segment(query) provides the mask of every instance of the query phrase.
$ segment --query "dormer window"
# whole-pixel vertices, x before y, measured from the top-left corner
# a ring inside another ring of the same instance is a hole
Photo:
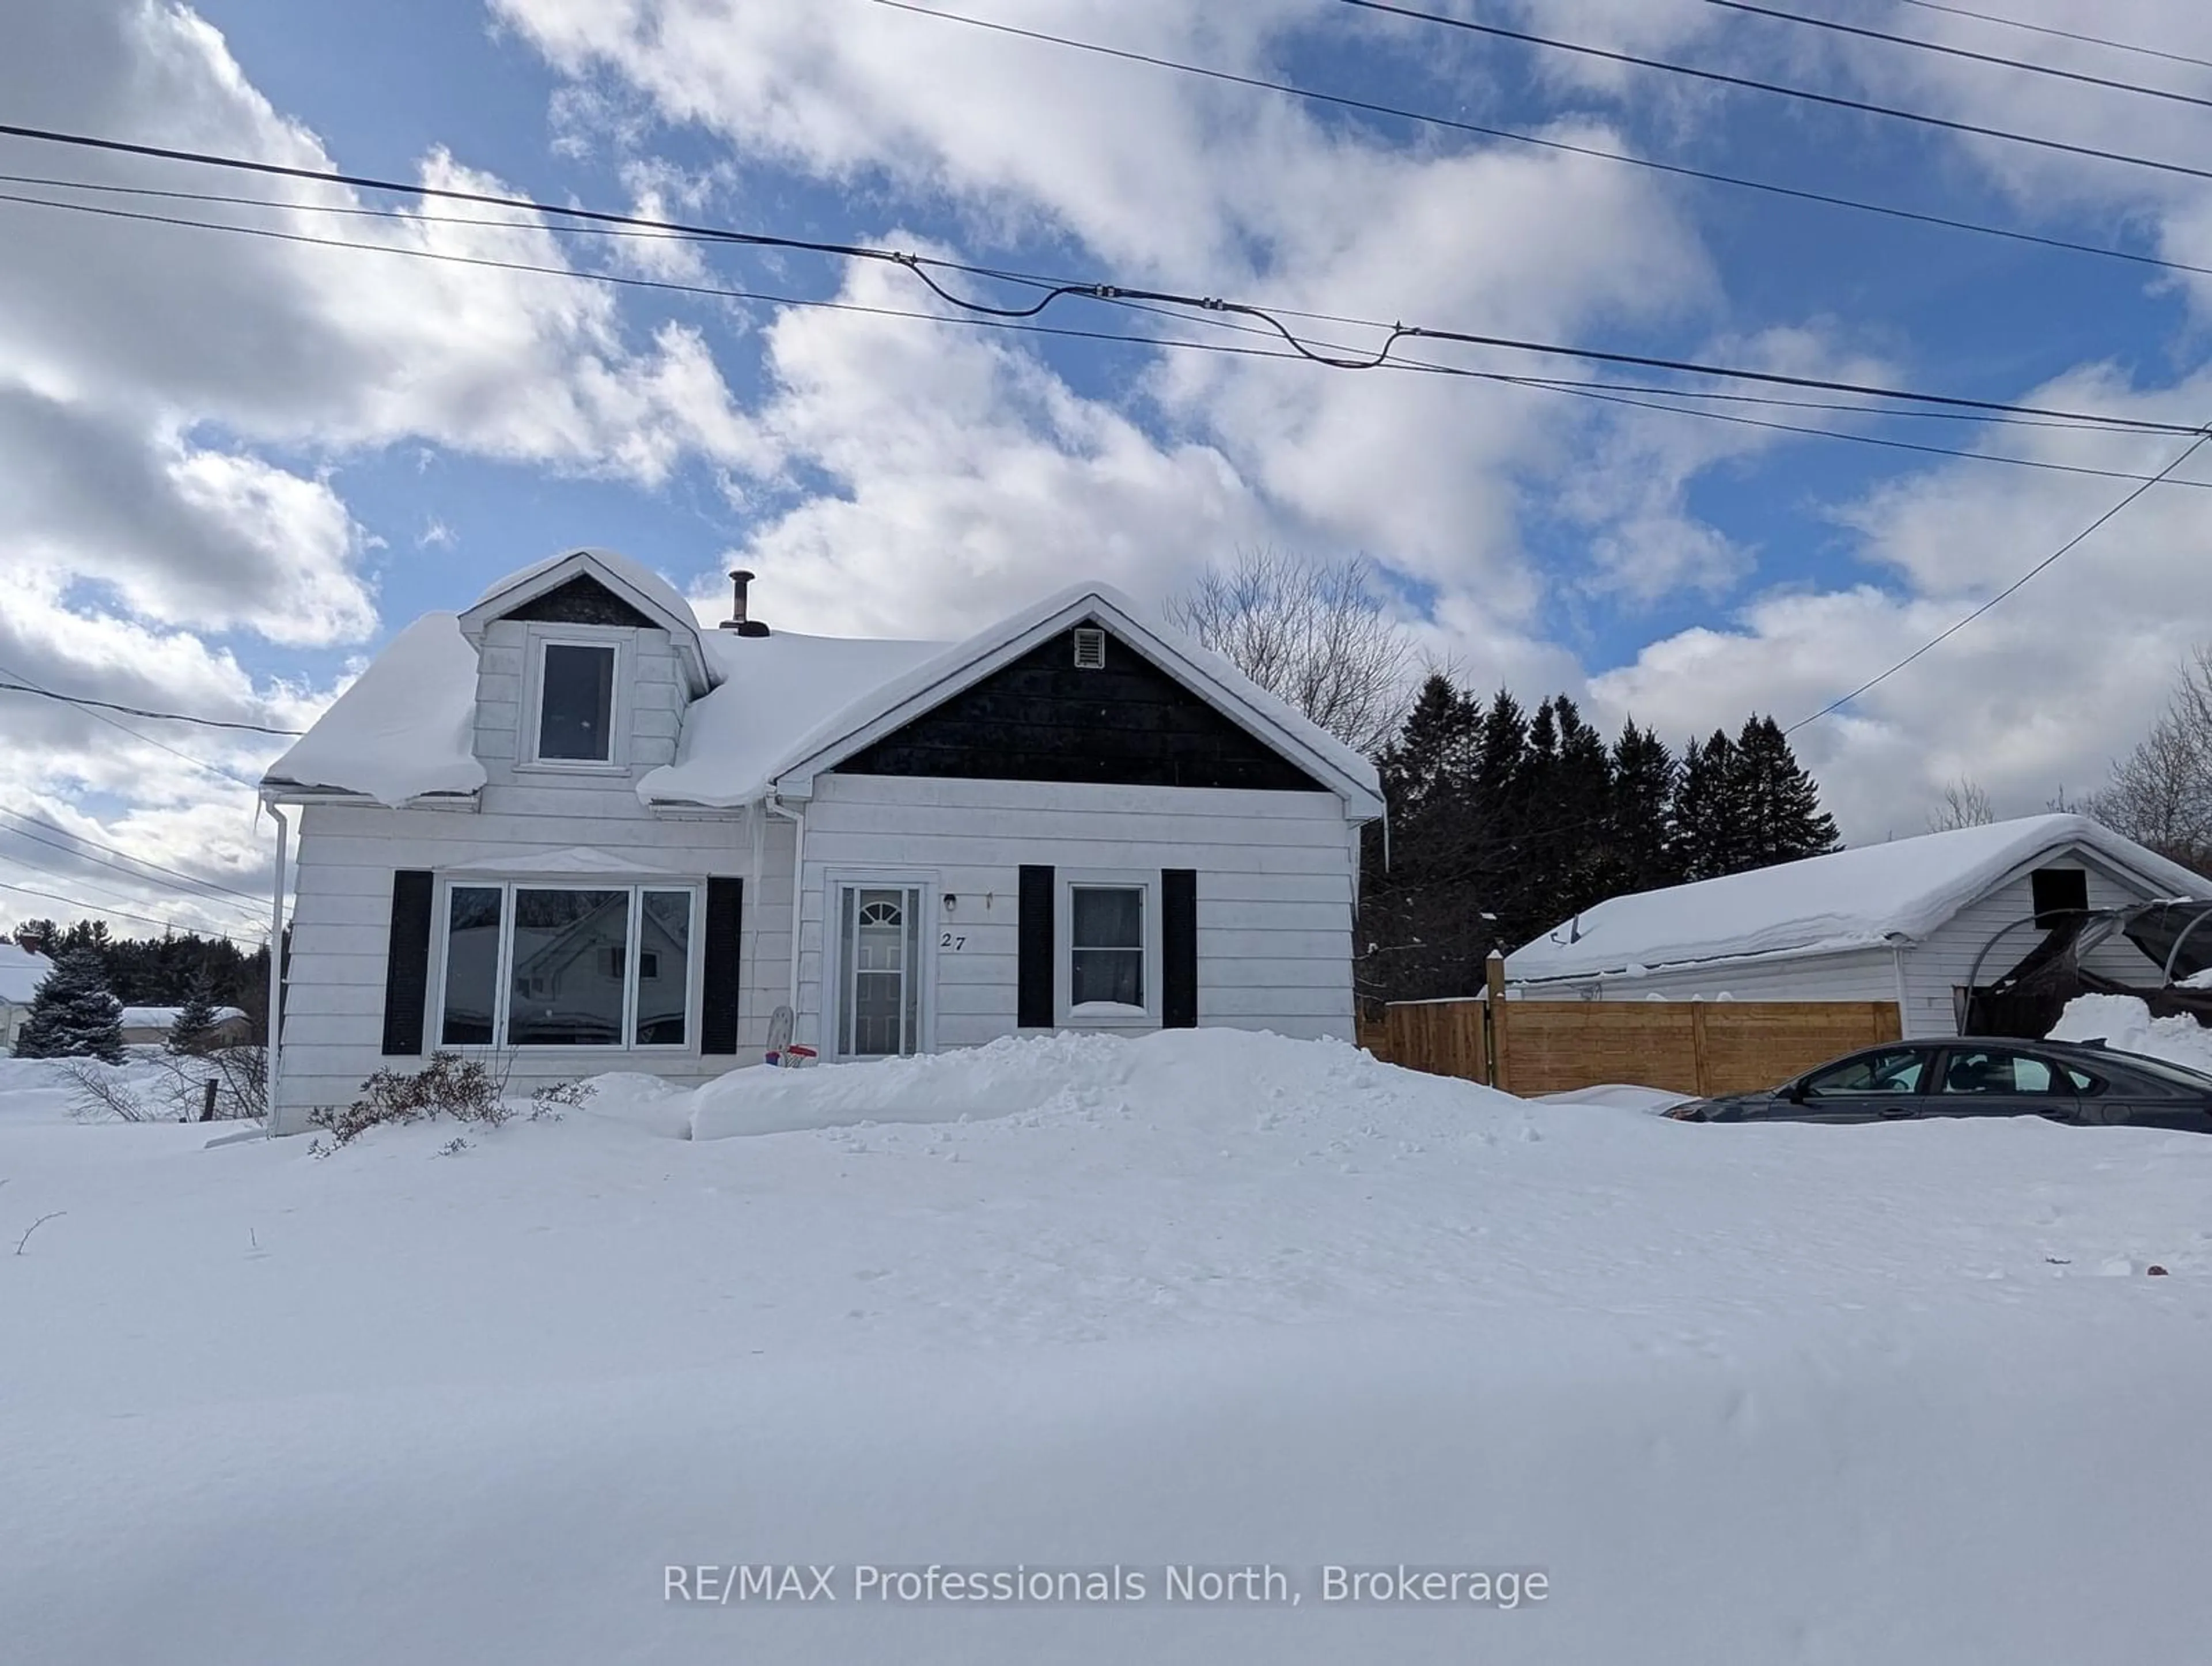
[[[617,647],[610,642],[548,640],[538,643],[536,760],[551,763],[611,764],[616,761],[614,745]]]

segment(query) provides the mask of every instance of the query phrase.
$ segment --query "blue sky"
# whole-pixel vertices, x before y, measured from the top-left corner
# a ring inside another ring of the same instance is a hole
[[[564,544],[622,547],[704,597],[733,560],[760,570],[759,611],[796,629],[947,635],[1087,571],[1158,601],[1251,544],[1376,561],[1426,653],[1480,686],[1571,690],[1608,723],[1632,713],[1676,739],[1756,708],[1800,718],[1942,628],[2111,505],[2125,484],[1802,437],[1471,381],[1342,373],[484,272],[15,207],[34,240],[0,248],[0,296],[26,323],[0,337],[0,414],[46,464],[17,470],[33,565],[2,663],[96,697],[301,721],[393,630]],[[30,0],[28,46],[0,76],[9,106],[48,125],[410,179],[444,167],[482,188],[1336,312],[2015,400],[2202,420],[2203,279],[1743,192],[1201,82],[847,0],[722,10],[703,0],[515,0],[361,8],[239,0]],[[971,14],[1574,143],[2212,265],[2212,197],[2191,181],[1598,64],[1313,0],[1235,8],[973,0]],[[2155,709],[2173,664],[2211,632],[2196,491],[2161,487],[2123,523],[1929,660],[1798,739],[1853,837],[1913,830],[1945,782],[1970,773],[2009,812],[2093,784]],[[1465,15],[1978,121],[2183,158],[2209,135],[2191,109],[1732,15],[1695,0],[1495,0]],[[234,794],[58,713],[19,726],[13,788],[72,829],[249,885],[265,853]],[[315,234],[389,240],[635,273],[658,251],[598,240],[332,221],[283,186],[270,209],[207,211]],[[927,310],[903,273],[684,246],[659,276]],[[2209,93],[2212,73],[1892,4],[1873,21],[1915,36]],[[1887,419],[1858,433],[2147,473],[2175,446],[1953,421]],[[237,181],[11,145],[8,171],[222,191]],[[2154,0],[2103,8],[2109,33],[2212,56],[2212,19]],[[1590,367],[1443,348],[1466,367],[1587,377]],[[1163,321],[1071,301],[1050,321],[1152,331]],[[161,732],[249,775],[252,745]],[[2019,17],[2079,21],[2059,0],[2008,0]],[[1835,414],[1739,406],[1741,415],[1834,426]],[[2084,626],[2126,653],[2083,653]]]

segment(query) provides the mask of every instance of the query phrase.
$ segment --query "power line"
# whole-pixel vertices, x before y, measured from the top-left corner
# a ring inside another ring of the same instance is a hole
[[[1339,0],[1342,3],[1365,10],[1433,23],[1474,33],[1796,100],[2075,155],[2124,164],[2191,178],[2212,179],[2212,168],[2142,156],[1876,103],[1545,36],[1378,0]]]
[[[596,226],[549,225],[528,221],[476,219],[411,210],[289,202],[283,199],[225,193],[198,192],[48,176],[0,173],[0,182],[66,190],[266,208],[295,212],[373,217],[408,222],[688,241],[716,240],[690,232],[660,234]],[[1938,409],[1911,412],[1884,412],[1869,405],[1633,384],[1581,382],[1555,378],[1522,378],[1394,357],[1384,368],[1423,369],[1473,375],[1564,391],[1589,389],[1656,394],[1677,398],[1733,402],[1868,414],[2066,429],[2082,427],[2082,419],[2065,421]],[[839,305],[827,301],[650,279],[626,280],[614,275],[486,258],[480,263],[514,271],[606,283],[630,282],[688,293],[804,307]],[[962,271],[1031,288],[1078,290],[1085,287],[1078,281],[963,264]],[[116,211],[122,217],[146,218],[153,222],[283,238],[291,236],[275,228],[173,216]],[[1290,319],[1380,330],[1389,327],[1378,321],[1270,304],[1267,310]],[[324,246],[414,254],[433,258],[478,262],[459,254],[336,240],[299,238]],[[845,304],[846,309],[936,322],[972,322],[944,315]],[[1199,346],[1197,343],[1082,331],[1055,332],[1164,346]],[[101,213],[89,205],[0,193],[0,201]],[[1107,299],[1132,309],[1190,322],[1185,313],[1115,296]],[[1220,329],[1271,337],[1277,332],[1203,316],[1198,320]],[[2128,425],[2133,419],[2092,418],[2098,426]],[[1333,352],[1349,354],[1353,349],[1327,343]],[[901,5],[901,0],[878,0],[878,3]],[[1817,435],[1828,430],[1804,429]]]
[[[232,772],[169,745],[157,738],[143,734],[105,712],[94,709],[89,714],[136,739],[169,753],[204,771],[251,790],[254,785]],[[46,689],[23,674],[0,664],[0,676],[23,685],[28,691],[54,696],[54,691]]]
[[[73,883],[77,888],[92,889],[96,894],[125,902],[138,902],[145,900],[137,894],[123,892],[110,886],[94,882],[81,874],[46,862],[37,861],[15,852],[0,852],[0,860],[12,866]],[[204,903],[208,900],[193,895],[187,899],[197,903]]]
[[[0,815],[87,848],[81,851],[69,845],[57,845],[54,840],[9,827],[0,830],[42,843],[105,866],[113,866],[128,876],[147,882],[146,877],[90,853],[101,852],[171,879],[239,900],[258,909],[265,905],[265,898],[138,856],[115,845],[2,806]]]
[[[173,932],[180,929],[175,921],[122,909],[91,904],[62,894],[0,881],[0,889],[61,903],[94,916],[122,918],[161,927]],[[189,934],[221,938],[242,949],[257,950],[264,945],[258,941],[244,941],[222,932],[185,926],[180,928]]]
[[[248,732],[279,737],[297,737],[304,732],[240,721],[212,719],[185,714],[138,708],[65,694],[24,684],[0,682],[0,690],[27,694],[75,706],[153,719],[192,724],[208,727]]]
[[[2134,480],[2150,478],[2121,471],[1858,435],[1844,430],[1753,419],[1626,397],[1636,392],[1673,399],[1716,400],[1834,410],[1879,417],[1964,420],[2045,427],[2075,432],[2161,431],[2175,427],[2130,418],[2079,416],[2060,422],[1991,412],[1940,410],[1887,410],[1873,406],[1695,390],[1519,375],[1400,356],[1374,368],[1442,374],[1632,405],[1658,412],[1838,441],[2063,473]],[[1316,356],[1189,339],[1068,328],[992,318],[974,318],[596,272],[411,247],[313,236],[276,229],[0,193],[0,200],[166,225],[264,237],[325,247],[396,255],[581,281],[672,290],[684,294],[831,309],[933,323],[994,328],[1176,350],[1290,360]],[[1115,293],[1105,297],[1111,304],[1273,339],[1275,332],[1219,317],[1202,316],[1195,321]],[[1042,285],[1049,281],[1005,274],[1008,281]],[[2202,489],[2212,483],[2181,481],[2175,483]],[[1324,344],[1333,353],[1353,350],[1333,343]],[[197,721],[179,713],[159,715]],[[1291,314],[1322,319],[1333,314]]]
[[[2096,469],[2071,462],[2052,462],[2038,458],[2021,458],[2000,452],[1970,452],[1963,447],[1897,441],[1840,429],[1827,429],[1790,423],[1774,423],[1673,404],[1662,404],[1625,396],[1637,392],[1670,398],[1692,398],[1802,407],[1896,418],[1945,418],[1948,421],[1985,421],[1989,423],[2018,423],[2033,427],[2053,427],[2063,431],[2133,431],[2123,423],[2135,423],[2135,418],[2093,418],[2062,423],[1997,414],[1939,410],[1923,411],[1887,411],[1868,404],[1843,404],[1816,400],[1790,400],[1752,394],[1718,394],[1701,389],[1678,389],[1674,387],[1652,387],[1637,383],[1592,383],[1541,376],[1523,376],[1459,365],[1441,365],[1416,358],[1393,358],[1379,368],[1450,376],[1545,392],[1639,407],[1664,414],[1750,427],[1815,438],[1879,447],[1981,462],[1997,462],[2022,469],[2042,469],[2057,473],[2081,473],[2118,480],[2146,480],[2147,477],[2118,469]],[[1261,347],[1237,347],[1173,337],[1133,337],[1109,330],[1078,330],[995,319],[971,319],[934,312],[910,312],[901,307],[881,307],[842,301],[818,301],[800,296],[774,296],[748,290],[732,290],[661,279],[631,279],[602,272],[580,272],[577,269],[459,254],[383,243],[365,243],[273,230],[270,228],[182,218],[174,215],[141,215],[132,210],[41,199],[38,197],[14,197],[0,192],[0,199],[44,208],[64,208],[124,219],[142,219],[156,223],[258,237],[270,237],[328,248],[356,250],[371,254],[394,254],[492,268],[585,281],[588,283],[626,283],[699,295],[757,301],[774,301],[781,306],[816,306],[918,321],[1036,332],[1057,337],[1081,337],[1091,341],[1109,341],[1154,347],[1173,347],[1190,352],[1212,352],[1294,361],[1302,355]],[[1198,320],[1213,327],[1272,337],[1272,332],[1214,316],[1203,316]],[[1161,315],[1162,309],[1113,296],[1114,306],[1130,306]],[[2203,489],[2212,483],[2180,479],[2176,483]],[[164,717],[185,717],[178,713],[164,713]],[[1014,279],[1040,284],[1042,279]],[[1324,343],[1337,350],[1336,343]],[[1163,314],[1181,319],[1182,314]]]
[[[51,848],[77,861],[102,867],[130,879],[143,887],[171,892],[198,904],[240,910],[256,919],[267,903],[206,882],[194,882],[184,878],[164,879],[141,873],[97,853],[46,838],[21,827],[0,827],[0,836],[17,838]],[[195,885],[208,885],[207,890],[192,889]],[[28,860],[19,856],[9,860]]]
[[[2141,483],[2078,532],[2001,591],[1917,648],[1850,691],[1784,730],[1785,736],[1835,712],[1914,662],[1998,605],[2072,550],[2177,470],[2212,438],[2212,429],[2205,429],[2155,476]]]
[[[1933,0],[1897,0],[1898,3],[1912,6],[1921,9],[1975,20],[2012,29],[2100,46],[2116,51],[2212,70],[2211,59],[2063,29]]]
[[[335,183],[387,192],[453,198],[483,204],[653,228],[698,232],[723,241],[891,264],[911,272],[940,298],[973,315],[1018,322],[1031,319],[1060,298],[1077,297],[1103,301],[1150,301],[1203,315],[1237,314],[1264,325],[1296,354],[1331,368],[1367,370],[1389,364],[1400,341],[1435,340],[1775,386],[1810,388],[1934,406],[2053,417],[2142,431],[2193,435],[2197,430],[2181,425],[1872,386],[1397,323],[1390,325],[1382,347],[1353,358],[1316,350],[1289,329],[1270,308],[1218,297],[1135,288],[1102,282],[1055,283],[1028,307],[1002,307],[959,295],[937,282],[925,268],[993,277],[988,269],[902,252],[656,221],[606,211],[316,170],[1,124],[0,135]],[[291,241],[380,248],[274,230],[175,219],[175,223],[260,234]],[[161,216],[0,194],[6,200],[131,219],[164,221]],[[727,295],[728,290],[611,274],[589,274],[594,281]],[[394,248],[390,252],[423,252],[472,264],[508,265],[491,259]],[[561,276],[578,275],[566,267],[545,270]],[[1040,287],[1050,281],[1030,277],[1022,280]],[[1346,0],[1346,3],[1373,5],[1376,0]]]
[[[1444,116],[1201,65],[896,0],[871,0],[872,3],[896,10],[1215,81],[1279,93],[1308,101],[1492,138],[1759,193],[2056,250],[2160,269],[2212,275],[2212,269],[2153,254],[2089,243],[1662,161]]]
[[[1741,0],[1703,0],[1704,3],[1740,13],[1900,46],[1958,58],[2201,107],[2212,108],[2212,98],[2135,83],[2044,64],[2004,57],[1912,36],[1898,34],[1841,21],[1789,11]]]

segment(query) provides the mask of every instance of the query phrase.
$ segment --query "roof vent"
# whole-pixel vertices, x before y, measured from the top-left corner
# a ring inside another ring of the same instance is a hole
[[[1098,669],[1105,666],[1106,634],[1103,629],[1094,628],[1079,628],[1073,631],[1073,665],[1079,669]]]
[[[764,637],[771,634],[765,623],[751,621],[748,618],[748,586],[756,575],[746,569],[733,569],[728,575],[732,583],[733,593],[732,617],[721,623],[720,629],[750,637]]]

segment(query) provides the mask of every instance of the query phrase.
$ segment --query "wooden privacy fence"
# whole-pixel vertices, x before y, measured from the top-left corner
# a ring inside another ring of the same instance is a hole
[[[1524,1097],[1563,1092],[1606,1083],[1629,1083],[1702,1096],[1771,1087],[1839,1055],[1901,1037],[1899,1011],[1894,1002],[1531,1001],[1478,999],[1391,1004],[1386,1011],[1382,1055],[1403,1067],[1485,1082]]]

